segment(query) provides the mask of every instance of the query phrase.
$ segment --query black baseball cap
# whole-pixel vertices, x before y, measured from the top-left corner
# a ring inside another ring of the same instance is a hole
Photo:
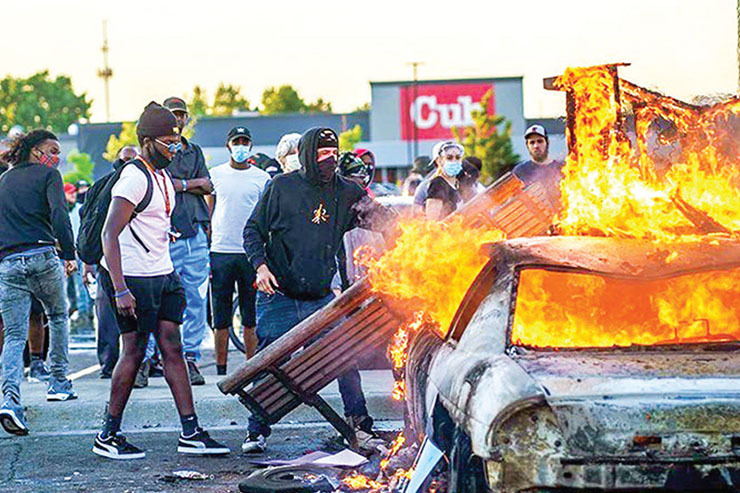
[[[248,128],[244,126],[237,126],[232,128],[227,135],[227,144],[231,142],[234,139],[240,137],[246,137],[251,143],[252,139],[251,134]]]
[[[164,100],[163,105],[164,106],[171,111],[177,111],[188,112],[187,105],[185,101],[181,98],[177,97],[170,97]]]

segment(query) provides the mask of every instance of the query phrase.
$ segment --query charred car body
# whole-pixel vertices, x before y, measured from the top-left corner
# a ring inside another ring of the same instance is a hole
[[[490,259],[466,295],[445,337],[428,330],[419,332],[410,349],[406,377],[409,432],[419,437],[426,434],[449,453],[451,491],[511,491],[575,489],[622,490],[739,488],[740,472],[740,241],[708,238],[671,245],[609,238],[541,237],[505,241],[491,245]]]

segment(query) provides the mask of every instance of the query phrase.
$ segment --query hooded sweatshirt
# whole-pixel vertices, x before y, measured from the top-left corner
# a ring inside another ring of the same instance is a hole
[[[244,249],[255,270],[265,262],[277,279],[279,286],[278,290],[288,296],[299,300],[313,300],[322,298],[329,294],[332,280],[337,268],[336,256],[341,246],[344,233],[360,224],[360,203],[366,196],[366,192],[358,185],[338,175],[325,185],[319,178],[316,154],[321,128],[313,128],[304,133],[299,145],[299,157],[302,167],[301,171],[277,176],[268,184],[262,197],[247,222],[243,233]]]

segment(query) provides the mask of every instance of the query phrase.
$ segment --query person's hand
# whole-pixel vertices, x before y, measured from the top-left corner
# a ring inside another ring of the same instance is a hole
[[[275,294],[275,289],[279,287],[277,280],[269,269],[266,264],[262,264],[257,268],[256,282],[258,290],[271,295]]]
[[[119,313],[127,317],[136,318],[135,310],[136,306],[136,302],[134,298],[130,291],[119,297],[116,297],[116,307]]]
[[[93,282],[94,282],[96,278],[94,267],[87,264],[83,263],[83,273],[82,277],[84,285],[87,286]]]
[[[67,276],[69,276],[76,272],[78,267],[77,264],[76,260],[64,260],[64,269]]]

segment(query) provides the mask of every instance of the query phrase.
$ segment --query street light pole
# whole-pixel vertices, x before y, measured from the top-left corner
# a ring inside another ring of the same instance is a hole
[[[104,64],[103,68],[98,70],[98,76],[104,80],[106,112],[106,121],[111,121],[110,112],[110,103],[109,80],[113,76],[113,72],[108,63],[108,52],[109,50],[107,34],[107,20],[103,20],[103,43],[102,48]]]

